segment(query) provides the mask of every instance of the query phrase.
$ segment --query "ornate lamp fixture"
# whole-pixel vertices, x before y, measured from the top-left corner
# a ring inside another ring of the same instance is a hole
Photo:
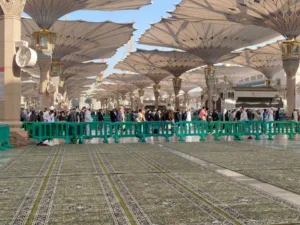
[[[42,29],[39,31],[35,32],[32,34],[34,41],[34,45],[37,50],[44,50],[53,51],[54,47],[55,47],[56,35],[55,33],[51,32],[50,33],[48,29]]]
[[[291,40],[286,40],[282,42],[281,46],[282,50],[282,59],[284,60],[288,60],[292,59],[299,60],[300,56],[300,42],[299,42],[294,39],[289,39]]]
[[[59,76],[62,74],[63,65],[62,64],[60,61],[61,60],[53,60],[51,66],[51,75],[52,77]]]
[[[217,70],[217,68],[211,65],[208,65],[208,66],[204,68],[205,77],[208,78],[214,78]]]

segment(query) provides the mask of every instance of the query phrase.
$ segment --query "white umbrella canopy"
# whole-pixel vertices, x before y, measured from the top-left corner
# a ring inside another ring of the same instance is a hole
[[[109,21],[103,22],[70,21],[56,21],[50,30],[50,32],[54,32],[56,35],[55,47],[53,51],[53,59],[79,62],[103,58],[110,58],[116,53],[117,49],[127,43],[131,38],[134,32],[133,23],[126,23],[122,24],[110,22]],[[28,19],[22,18],[22,39],[28,41],[33,48],[33,44],[32,33],[40,29],[39,28],[32,19]]]
[[[130,62],[136,64],[143,64],[155,67],[165,71],[167,73],[169,73],[176,77],[180,76],[185,72],[192,69],[204,65],[203,60],[196,56],[188,52],[172,51],[147,50],[146,50],[138,49],[126,57],[125,61]]]
[[[243,25],[234,23],[227,24],[195,22],[190,22],[181,20],[163,19],[159,22],[152,25],[150,29],[143,34],[139,41],[140,44],[150,45],[180,49],[193,54],[201,58],[205,64],[210,65],[229,60],[237,55],[231,52],[238,49],[263,42],[269,40],[278,36],[278,33],[270,29],[252,25]]]
[[[225,0],[211,0],[207,1],[195,0],[182,0],[182,2],[178,4],[176,10],[171,13],[174,18],[181,19],[188,21],[208,22],[229,23],[235,22],[233,23],[251,24],[272,29],[285,37],[289,39],[295,38],[300,35],[300,0],[263,0],[247,1]]]
[[[33,18],[37,25],[41,28],[46,29],[50,29],[55,22],[60,18],[65,15],[78,10],[105,10],[110,11],[119,10],[134,9],[138,9],[144,5],[151,4],[151,0],[113,0],[115,1],[107,0],[27,0],[25,6],[24,11]]]
[[[143,89],[150,86],[153,82],[149,77],[143,75],[135,74],[111,74],[113,75],[109,75],[105,80],[117,83],[123,83],[125,84],[130,83],[136,86],[140,89]]]
[[[141,75],[146,76],[156,84],[160,83],[161,81],[170,76],[172,76],[172,74],[162,69],[155,67],[152,65],[137,63],[134,61],[132,61],[128,58],[125,59],[125,60],[118,63],[115,67],[115,69],[119,69],[125,72],[128,71],[136,73]]]

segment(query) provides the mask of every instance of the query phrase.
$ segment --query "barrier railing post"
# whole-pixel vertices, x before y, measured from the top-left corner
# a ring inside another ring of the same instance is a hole
[[[188,122],[184,121],[186,122],[179,122],[174,125],[175,127],[175,135],[179,137],[179,141],[185,141],[185,137],[192,136],[198,136],[200,137],[200,141],[205,141],[208,134],[209,128],[208,123],[203,121],[192,121]]]

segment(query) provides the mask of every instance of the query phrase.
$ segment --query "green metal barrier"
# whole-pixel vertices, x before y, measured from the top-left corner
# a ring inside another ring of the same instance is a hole
[[[80,144],[83,144],[85,139],[100,138],[104,139],[104,143],[108,143],[108,139],[111,135],[112,123],[104,122],[93,122],[91,123],[76,123],[72,125],[75,127],[76,138],[78,138]]]
[[[269,122],[265,122],[264,124],[265,128],[264,128],[269,140],[273,140],[273,136],[280,135],[288,135],[290,140],[294,140],[297,133],[297,128],[299,125],[300,124],[294,121],[271,121]]]
[[[192,121],[199,121],[198,115],[193,115],[192,117]]]
[[[175,135],[179,137],[179,141],[185,141],[185,137],[192,136],[199,136],[201,141],[205,141],[209,131],[209,124],[205,121],[193,121],[191,122],[180,122],[175,124]]]
[[[93,122],[98,122],[98,117],[99,116],[96,115],[92,116]]]
[[[251,120],[253,121],[248,121],[246,122],[247,128],[247,135],[251,136],[255,136],[256,141],[261,139],[261,134],[262,136],[265,132],[265,126],[263,121],[255,121]]]
[[[105,122],[111,122],[110,116],[104,116],[103,118]]]
[[[294,139],[296,134],[300,134],[300,124],[293,121],[274,121],[270,122],[254,121],[227,122],[217,121],[209,123],[202,121],[193,121],[189,122],[183,121],[175,124],[171,122],[157,121],[151,122],[131,122],[119,123],[103,122],[81,123],[71,123],[65,122],[61,123],[23,123],[24,130],[28,130],[33,138],[40,142],[45,140],[54,139],[65,139],[67,144],[71,141],[79,139],[79,143],[83,143],[85,139],[100,138],[104,138],[104,143],[108,143],[110,137],[114,138],[116,143],[119,143],[119,138],[138,138],[140,142],[145,142],[147,137],[165,137],[167,142],[174,134],[178,136],[180,141],[184,141],[186,136],[199,136],[200,140],[204,141],[210,132],[216,140],[220,140],[220,137],[225,136],[233,136],[236,140],[241,140],[244,135],[255,136],[256,140],[260,140],[262,134],[268,135],[269,140],[272,140],[274,135],[288,135],[290,139]],[[0,147],[5,148],[9,148],[9,127],[6,125],[0,125]]]
[[[38,141],[39,142],[41,142],[45,140],[57,139],[61,139],[65,140],[67,144],[68,144],[70,140],[75,138],[76,133],[75,126],[73,126],[77,123],[66,123],[68,122],[60,123],[46,123],[42,122],[44,123],[35,123],[32,130],[32,138]]]
[[[111,123],[112,125],[111,132],[112,130],[112,136],[115,140],[115,143],[119,143],[119,139],[122,138],[139,138],[140,141],[143,141],[143,136],[138,132],[142,130],[141,128],[140,130],[140,125],[134,122],[123,122],[125,123],[119,122],[114,122],[116,123]]]
[[[26,131],[28,131],[28,134],[31,139],[32,136],[32,130],[34,126],[35,123],[33,122],[24,122],[22,126],[22,128]]]
[[[150,122],[142,122],[142,127],[143,131],[142,133],[143,137],[142,139],[144,140],[149,137],[165,137],[167,142],[169,142],[170,138],[170,137],[174,136],[175,133],[174,128],[174,123],[170,122],[160,121],[154,121]]]
[[[4,124],[0,124],[0,150],[6,150],[12,148],[14,147],[11,145],[10,144],[10,129],[8,125]]]
[[[232,136],[237,140],[241,140],[243,139],[241,138],[247,134],[247,126],[246,122],[242,121],[243,122],[227,122],[215,121],[217,122],[213,122],[209,123],[209,129],[211,133],[215,138],[216,141],[219,141],[221,136]]]

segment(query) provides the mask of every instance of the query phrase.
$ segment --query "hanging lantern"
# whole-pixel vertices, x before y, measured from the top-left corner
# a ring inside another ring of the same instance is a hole
[[[55,44],[56,38],[56,34],[52,32],[48,32],[50,31],[47,29],[41,29],[41,30],[32,34],[34,42],[34,45],[37,50],[44,50],[53,51]]]
[[[281,43],[282,53],[282,59],[285,60],[292,59],[299,60],[300,56],[300,42],[299,42],[294,39],[290,39],[292,40],[286,40]]]
[[[56,76],[60,76],[62,73],[63,66],[61,62],[58,60],[54,60],[53,62],[52,60],[51,71],[51,76],[55,77]]]

